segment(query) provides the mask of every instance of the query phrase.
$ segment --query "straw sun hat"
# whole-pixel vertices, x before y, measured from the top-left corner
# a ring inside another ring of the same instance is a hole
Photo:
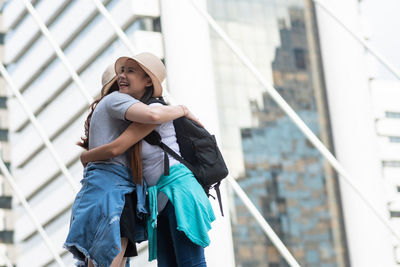
[[[102,95],[105,95],[109,90],[116,80],[117,77],[116,76],[114,68],[114,64],[110,64],[103,73],[102,76],[102,91],[101,89]]]
[[[103,87],[102,91],[105,95],[111,87],[116,81],[116,74],[119,69],[124,65],[127,60],[131,59],[136,61],[144,71],[148,74],[152,81],[154,89],[153,97],[160,97],[162,94],[162,88],[161,83],[164,81],[166,74],[165,66],[159,58],[153,54],[145,52],[132,57],[121,57],[117,59],[114,65],[114,70],[111,65],[104,71],[102,78],[102,83]]]

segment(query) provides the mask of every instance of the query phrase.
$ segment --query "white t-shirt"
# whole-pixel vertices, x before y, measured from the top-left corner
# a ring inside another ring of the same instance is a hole
[[[164,172],[164,152],[159,146],[151,145],[144,140],[142,142],[142,152],[141,150],[143,169],[143,176],[148,186],[152,186],[156,184],[161,176]],[[177,142],[175,130],[174,126],[172,121],[161,124],[155,130],[160,134],[163,143],[164,143],[173,150],[180,156],[179,146]],[[160,212],[168,201],[167,197],[163,193],[159,193],[157,201],[158,203],[158,211]],[[176,164],[181,163],[168,154],[170,167]],[[163,105],[159,103],[154,103],[150,106],[157,105]]]

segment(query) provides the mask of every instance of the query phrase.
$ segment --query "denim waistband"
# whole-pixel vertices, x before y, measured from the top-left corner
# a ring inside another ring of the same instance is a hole
[[[125,166],[113,163],[90,163],[85,167],[84,172],[84,177],[86,176],[87,172],[94,170],[102,170],[111,172],[115,174],[128,181],[132,181],[132,177],[131,170]]]

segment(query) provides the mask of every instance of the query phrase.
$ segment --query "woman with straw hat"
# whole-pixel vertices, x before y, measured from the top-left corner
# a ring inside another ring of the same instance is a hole
[[[135,169],[134,176],[138,184],[141,184],[142,175],[148,187],[149,198],[156,201],[150,201],[150,215],[148,223],[149,247],[149,260],[158,259],[158,266],[182,266],[186,267],[195,266],[206,266],[204,254],[204,248],[210,243],[208,232],[211,228],[211,222],[216,219],[206,194],[189,169],[168,154],[170,168],[168,176],[163,175],[164,165],[164,152],[157,146],[152,146],[143,140],[135,145],[138,132],[134,133],[135,126],[131,126],[110,143],[85,152],[81,156],[82,163],[101,160],[105,160],[110,157],[111,151],[118,151],[114,156],[122,153],[134,144],[138,149],[133,157]],[[159,77],[156,73],[155,68],[139,55],[132,58],[119,58],[114,65],[118,77],[117,82],[121,90],[129,91],[131,95],[146,103],[150,96],[161,97],[162,89]],[[170,121],[157,126],[156,130],[160,135],[164,143],[178,154],[180,154],[173,123]],[[151,78],[154,89],[153,93],[149,88],[139,91],[132,86],[134,79],[133,74],[128,70],[132,69],[136,71],[139,66]],[[150,105],[162,108],[163,104],[155,103]]]
[[[71,252],[78,261],[76,266],[125,266],[126,258],[137,255],[135,242],[139,242],[145,240],[144,224],[138,219],[146,213],[145,204],[145,185],[136,179],[138,170],[132,162],[140,148],[137,146],[126,152],[117,150],[106,151],[107,159],[88,164],[85,168],[82,182],[82,187],[75,199],[72,209],[70,228],[64,247]],[[136,56],[136,62],[146,62],[143,66],[137,65],[127,67],[124,71],[129,78],[119,82],[118,87],[114,66],[107,68],[102,77],[102,85],[101,96],[90,107],[90,112],[85,123],[85,136],[79,144],[86,149],[92,149],[108,143],[117,138],[125,129],[129,128],[130,140],[133,144],[139,141],[160,124],[167,122],[182,116],[197,120],[185,106],[148,106],[137,100],[161,95],[162,90],[161,83],[165,77],[165,70],[161,61],[153,55],[148,53],[143,53]],[[137,92],[147,92],[141,96]],[[126,60],[118,59],[120,63]]]

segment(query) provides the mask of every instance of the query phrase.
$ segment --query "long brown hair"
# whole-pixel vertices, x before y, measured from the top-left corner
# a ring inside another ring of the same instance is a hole
[[[141,153],[141,149],[142,141],[139,141],[131,147],[131,168],[133,179],[136,184],[142,185],[143,177],[143,171]],[[144,103],[146,103],[151,99],[154,92],[154,88],[152,84],[151,86],[147,87],[145,92],[143,96],[141,97],[140,101]]]

